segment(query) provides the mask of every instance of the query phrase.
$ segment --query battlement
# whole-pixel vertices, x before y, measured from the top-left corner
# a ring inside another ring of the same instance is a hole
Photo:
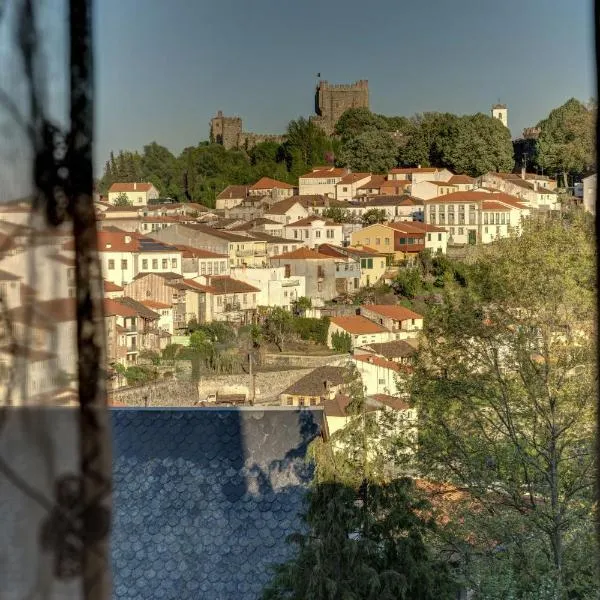
[[[330,84],[327,80],[323,80],[319,82],[317,87],[323,90],[348,91],[354,91],[368,89],[368,80],[359,80],[352,84]]]

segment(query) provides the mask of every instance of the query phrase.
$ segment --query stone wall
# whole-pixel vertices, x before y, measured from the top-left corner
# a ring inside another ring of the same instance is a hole
[[[347,355],[336,355],[316,356],[300,355],[278,354],[265,354],[263,358],[263,364],[269,366],[290,367],[315,368],[328,365],[337,366],[344,364],[347,360]]]
[[[109,401],[130,406],[173,406],[192,406],[199,401],[205,401],[208,395],[218,393],[245,393],[250,398],[252,382],[251,376],[247,374],[237,374],[206,377],[202,378],[197,384],[189,381],[170,381],[132,388],[122,388],[109,393]],[[260,404],[278,404],[280,393],[295,382],[314,369],[308,368],[257,372],[256,377],[256,396],[255,403]]]

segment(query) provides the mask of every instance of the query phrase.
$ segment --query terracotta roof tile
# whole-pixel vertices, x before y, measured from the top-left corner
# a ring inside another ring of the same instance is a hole
[[[206,250],[180,244],[176,244],[173,246],[182,252],[182,258],[213,258],[215,259],[226,258],[229,257],[225,254],[216,253]]]
[[[265,210],[265,215],[282,215],[287,213],[295,204],[299,204],[305,208],[305,204],[301,201],[299,196],[292,196],[273,204],[266,212]]]
[[[151,190],[152,184],[148,182],[144,183],[135,182],[128,182],[126,183],[122,182],[120,183],[113,183],[109,189],[109,193],[118,192],[147,192]]]
[[[357,315],[351,315],[349,316],[338,316],[330,318],[330,322],[336,325],[351,334],[361,335],[362,334],[367,334],[386,333],[388,330],[378,324],[371,321],[363,316]]]
[[[104,292],[117,292],[122,291],[125,289],[124,288],[112,282],[105,280],[103,281],[104,287]]]
[[[381,315],[396,320],[401,321],[411,319],[423,319],[423,316],[401,305],[387,305],[364,305],[364,308]]]
[[[217,294],[250,293],[258,292],[261,290],[243,281],[234,279],[228,276],[207,276],[207,281],[210,287],[214,289],[214,293]]]
[[[253,190],[279,189],[294,189],[294,186],[287,183],[283,182],[267,177],[263,177],[254,184],[248,189]]]
[[[453,184],[472,184],[476,182],[476,179],[464,174],[460,174],[458,175],[454,175],[449,179],[448,183]]]
[[[370,398],[395,410],[402,411],[406,410],[411,408],[409,404],[405,401],[399,398],[390,395],[384,394],[376,394],[370,396]]]
[[[323,396],[327,391],[327,385],[339,386],[346,383],[347,370],[343,367],[327,366],[323,366],[317,368],[298,380],[281,393],[281,394],[312,396]]]
[[[394,168],[389,171],[389,173],[394,174],[402,174],[423,173],[430,173],[437,172],[439,169],[432,167],[425,168],[419,167],[409,167],[407,168]]]
[[[302,227],[310,225],[316,221],[320,221],[324,222],[328,226],[334,226],[341,227],[342,225],[333,221],[317,215],[311,215],[292,223],[287,224],[285,227]]]
[[[386,183],[386,176],[377,174],[376,175],[372,175],[370,181],[360,186],[358,189],[378,189],[381,185]]]
[[[296,250],[279,255],[271,257],[272,259],[299,260],[316,260],[331,259],[331,257],[320,253],[314,250],[305,247],[301,247],[296,249]],[[286,240],[290,243],[294,243],[294,240]]]
[[[332,167],[324,169],[315,170],[300,176],[299,179],[327,178],[341,178],[348,174],[348,170],[345,168],[339,168]]]
[[[159,302],[152,300],[143,300],[139,302],[150,309],[168,309],[172,308],[172,306],[168,304]]]
[[[371,173],[349,173],[343,177],[337,184],[351,184],[371,176]]]
[[[229,198],[238,199],[242,199],[246,197],[248,193],[249,186],[245,185],[229,185],[215,198],[220,199],[231,199]]]
[[[487,211],[505,211],[510,212],[511,208],[499,202],[489,201],[483,201],[481,206],[482,210]]]

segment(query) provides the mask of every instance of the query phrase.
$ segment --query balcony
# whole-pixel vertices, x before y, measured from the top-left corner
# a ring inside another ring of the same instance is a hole
[[[281,282],[282,287],[295,287],[300,285],[300,281],[299,280],[291,279],[285,279]]]
[[[243,250],[236,250],[236,256],[239,257],[243,257],[254,256],[255,254],[255,250],[253,249],[245,249]],[[264,251],[263,254],[264,256]]]
[[[240,311],[241,306],[239,302],[232,302],[234,303],[229,303],[225,304],[224,308],[224,312]]]

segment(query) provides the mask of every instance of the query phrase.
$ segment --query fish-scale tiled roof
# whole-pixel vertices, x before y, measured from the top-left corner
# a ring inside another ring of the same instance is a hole
[[[250,408],[232,409],[124,409],[112,409],[113,436],[114,512],[112,533],[113,595],[114,600],[148,600],[160,598],[228,600],[232,598],[243,600],[257,599],[272,576],[271,565],[291,558],[293,549],[286,541],[286,536],[303,528],[299,515],[313,469],[305,462],[307,444],[320,432],[323,422],[322,409]]]

